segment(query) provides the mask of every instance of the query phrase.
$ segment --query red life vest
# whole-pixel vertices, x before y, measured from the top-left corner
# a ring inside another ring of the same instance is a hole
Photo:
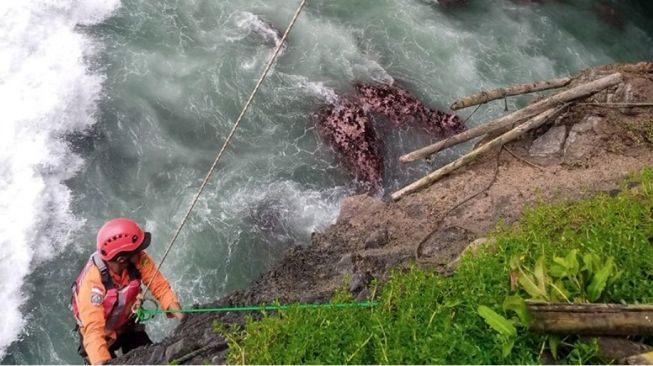
[[[109,332],[119,330],[132,317],[131,306],[135,301],[141,290],[141,285],[140,274],[138,270],[131,262],[128,267],[130,282],[122,288],[117,288],[111,278],[108,267],[96,251],[90,258],[88,262],[77,278],[72,287],[71,309],[79,326],[83,326],[79,316],[79,310],[77,304],[79,285],[82,280],[91,266],[95,265],[100,271],[102,282],[105,288],[104,297],[102,303],[104,311],[104,316],[106,321],[105,330]]]

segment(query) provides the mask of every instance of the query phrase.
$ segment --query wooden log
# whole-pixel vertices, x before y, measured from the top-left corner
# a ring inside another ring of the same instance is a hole
[[[432,184],[441,178],[462,166],[463,166],[483,155],[491,150],[515,139],[521,136],[526,132],[542,125],[556,115],[562,108],[556,109],[550,109],[536,116],[530,120],[519,126],[494,139],[486,144],[472,151],[452,162],[392,194],[391,198],[395,201],[408,194],[412,193]]]
[[[538,304],[530,303],[527,307],[533,316],[533,320],[529,326],[531,330],[544,333],[607,336],[653,335],[653,305],[587,304]]]
[[[563,87],[569,84],[573,78],[570,77],[565,77],[561,78],[522,84],[517,84],[505,87],[487,91],[483,91],[479,93],[459,99],[453,102],[450,107],[453,110],[457,110],[484,103],[509,96],[519,95],[551,89]]]
[[[569,102],[595,93],[604,89],[622,82],[623,78],[622,74],[618,73],[614,73],[605,77],[572,88],[547,98],[507,115],[490,122],[480,125],[448,138],[400,157],[400,162],[410,162],[427,157],[443,149],[469,140],[482,135],[498,130],[509,128],[529,118],[545,111],[560,104]]]
[[[473,151],[473,149],[477,149],[482,146],[499,136],[506,132],[510,130],[510,128],[505,128],[507,129],[503,129],[495,131],[494,131],[483,136],[478,140],[475,143],[472,148]]]
[[[623,108],[647,107],[653,107],[653,103],[648,103],[644,102],[640,103],[600,103],[596,102],[598,103],[579,103],[579,105],[601,106]]]

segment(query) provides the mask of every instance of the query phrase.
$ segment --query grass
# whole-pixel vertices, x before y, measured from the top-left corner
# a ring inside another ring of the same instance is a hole
[[[292,309],[263,317],[260,321],[248,320],[244,328],[227,330],[230,347],[229,362],[248,364],[540,364],[540,353],[550,345],[545,336],[528,332],[525,327],[520,327],[509,355],[504,353],[505,341],[477,314],[479,306],[484,305],[500,313],[505,298],[516,293],[510,289],[510,260],[516,255],[521,257],[523,265],[532,267],[541,255],[549,264],[554,257],[563,257],[574,249],[583,254],[593,253],[603,257],[613,256],[617,270],[624,271],[616,282],[605,289],[601,301],[620,303],[653,303],[653,243],[653,170],[646,169],[629,178],[618,195],[599,194],[591,198],[571,203],[539,204],[525,212],[517,228],[500,227],[491,235],[497,239],[494,250],[484,249],[475,254],[465,256],[452,276],[442,277],[433,271],[416,268],[405,271],[395,271],[376,297],[381,304],[374,309],[328,309],[308,310]],[[573,338],[563,339],[559,347],[560,363],[607,362],[597,357],[597,344],[578,342]],[[352,301],[344,291],[335,295],[333,302]],[[518,290],[520,295],[527,297],[523,290]]]

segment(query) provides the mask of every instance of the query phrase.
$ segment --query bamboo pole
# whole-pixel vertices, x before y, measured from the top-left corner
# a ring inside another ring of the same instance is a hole
[[[450,108],[453,110],[457,110],[484,103],[509,96],[525,94],[540,91],[563,87],[569,84],[573,78],[570,77],[565,77],[561,78],[522,84],[517,84],[505,87],[487,91],[483,91],[479,93],[459,99],[453,102]]]
[[[521,136],[526,132],[542,125],[548,121],[563,108],[550,109],[538,115],[521,125],[496,138],[484,145],[472,151],[452,162],[409,185],[392,194],[392,199],[396,201],[408,194],[412,193],[432,184],[441,178],[462,166],[463,166],[483,155],[492,149],[503,145]]]
[[[510,114],[455,135],[443,140],[400,157],[400,162],[411,162],[431,155],[443,149],[469,140],[482,135],[510,127],[560,104],[572,101],[576,99],[588,96],[604,89],[622,82],[623,78],[622,74],[618,73],[614,73],[600,79],[574,87],[542,100]]]
[[[529,326],[531,330],[544,333],[610,336],[653,335],[653,305],[591,304],[528,304],[528,308],[534,319]]]

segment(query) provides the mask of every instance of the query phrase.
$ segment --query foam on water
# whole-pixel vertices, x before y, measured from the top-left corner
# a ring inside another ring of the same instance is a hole
[[[338,96],[335,90],[331,87],[327,86],[325,82],[319,81],[313,81],[306,77],[301,75],[297,75],[287,74],[289,75],[284,75],[290,82],[293,86],[320,100],[334,105],[338,100]]]
[[[336,104],[339,98],[335,89],[329,86],[323,81],[313,81],[304,76],[298,75],[285,75],[299,90],[303,90],[308,94],[330,104]],[[369,59],[365,59],[360,63],[352,65],[352,69],[356,70],[356,74],[362,79],[369,79],[381,83],[391,85],[394,83],[394,79],[376,61]]]
[[[339,211],[339,201],[349,193],[342,186],[324,190],[313,190],[291,181],[278,181],[260,185],[256,187],[247,187],[236,192],[225,202],[223,214],[228,216],[249,217],[262,230],[280,230],[277,234],[289,235],[288,230],[292,232],[292,236],[308,240],[311,233],[321,230],[334,223]]]
[[[233,20],[239,30],[238,34],[227,35],[228,40],[233,41],[242,39],[253,33],[259,36],[267,44],[277,46],[281,41],[281,35],[280,31],[274,28],[271,23],[267,22],[259,16],[250,12],[244,11],[234,13]]]
[[[83,220],[72,215],[69,208],[71,193],[63,182],[75,175],[83,162],[81,158],[72,153],[64,138],[66,134],[85,130],[94,123],[94,115],[103,80],[101,76],[88,71],[85,61],[97,48],[90,38],[75,30],[75,26],[95,24],[109,16],[119,5],[119,0],[105,0],[89,1],[62,0],[57,2],[31,1],[5,1],[0,4],[0,97],[3,107],[3,118],[0,129],[0,245],[3,249],[0,255],[0,296],[3,300],[4,321],[0,323],[0,359],[4,356],[6,347],[18,337],[24,325],[24,317],[19,309],[28,296],[20,291],[26,276],[38,265],[58,254],[66,247],[72,234],[83,224]]]

